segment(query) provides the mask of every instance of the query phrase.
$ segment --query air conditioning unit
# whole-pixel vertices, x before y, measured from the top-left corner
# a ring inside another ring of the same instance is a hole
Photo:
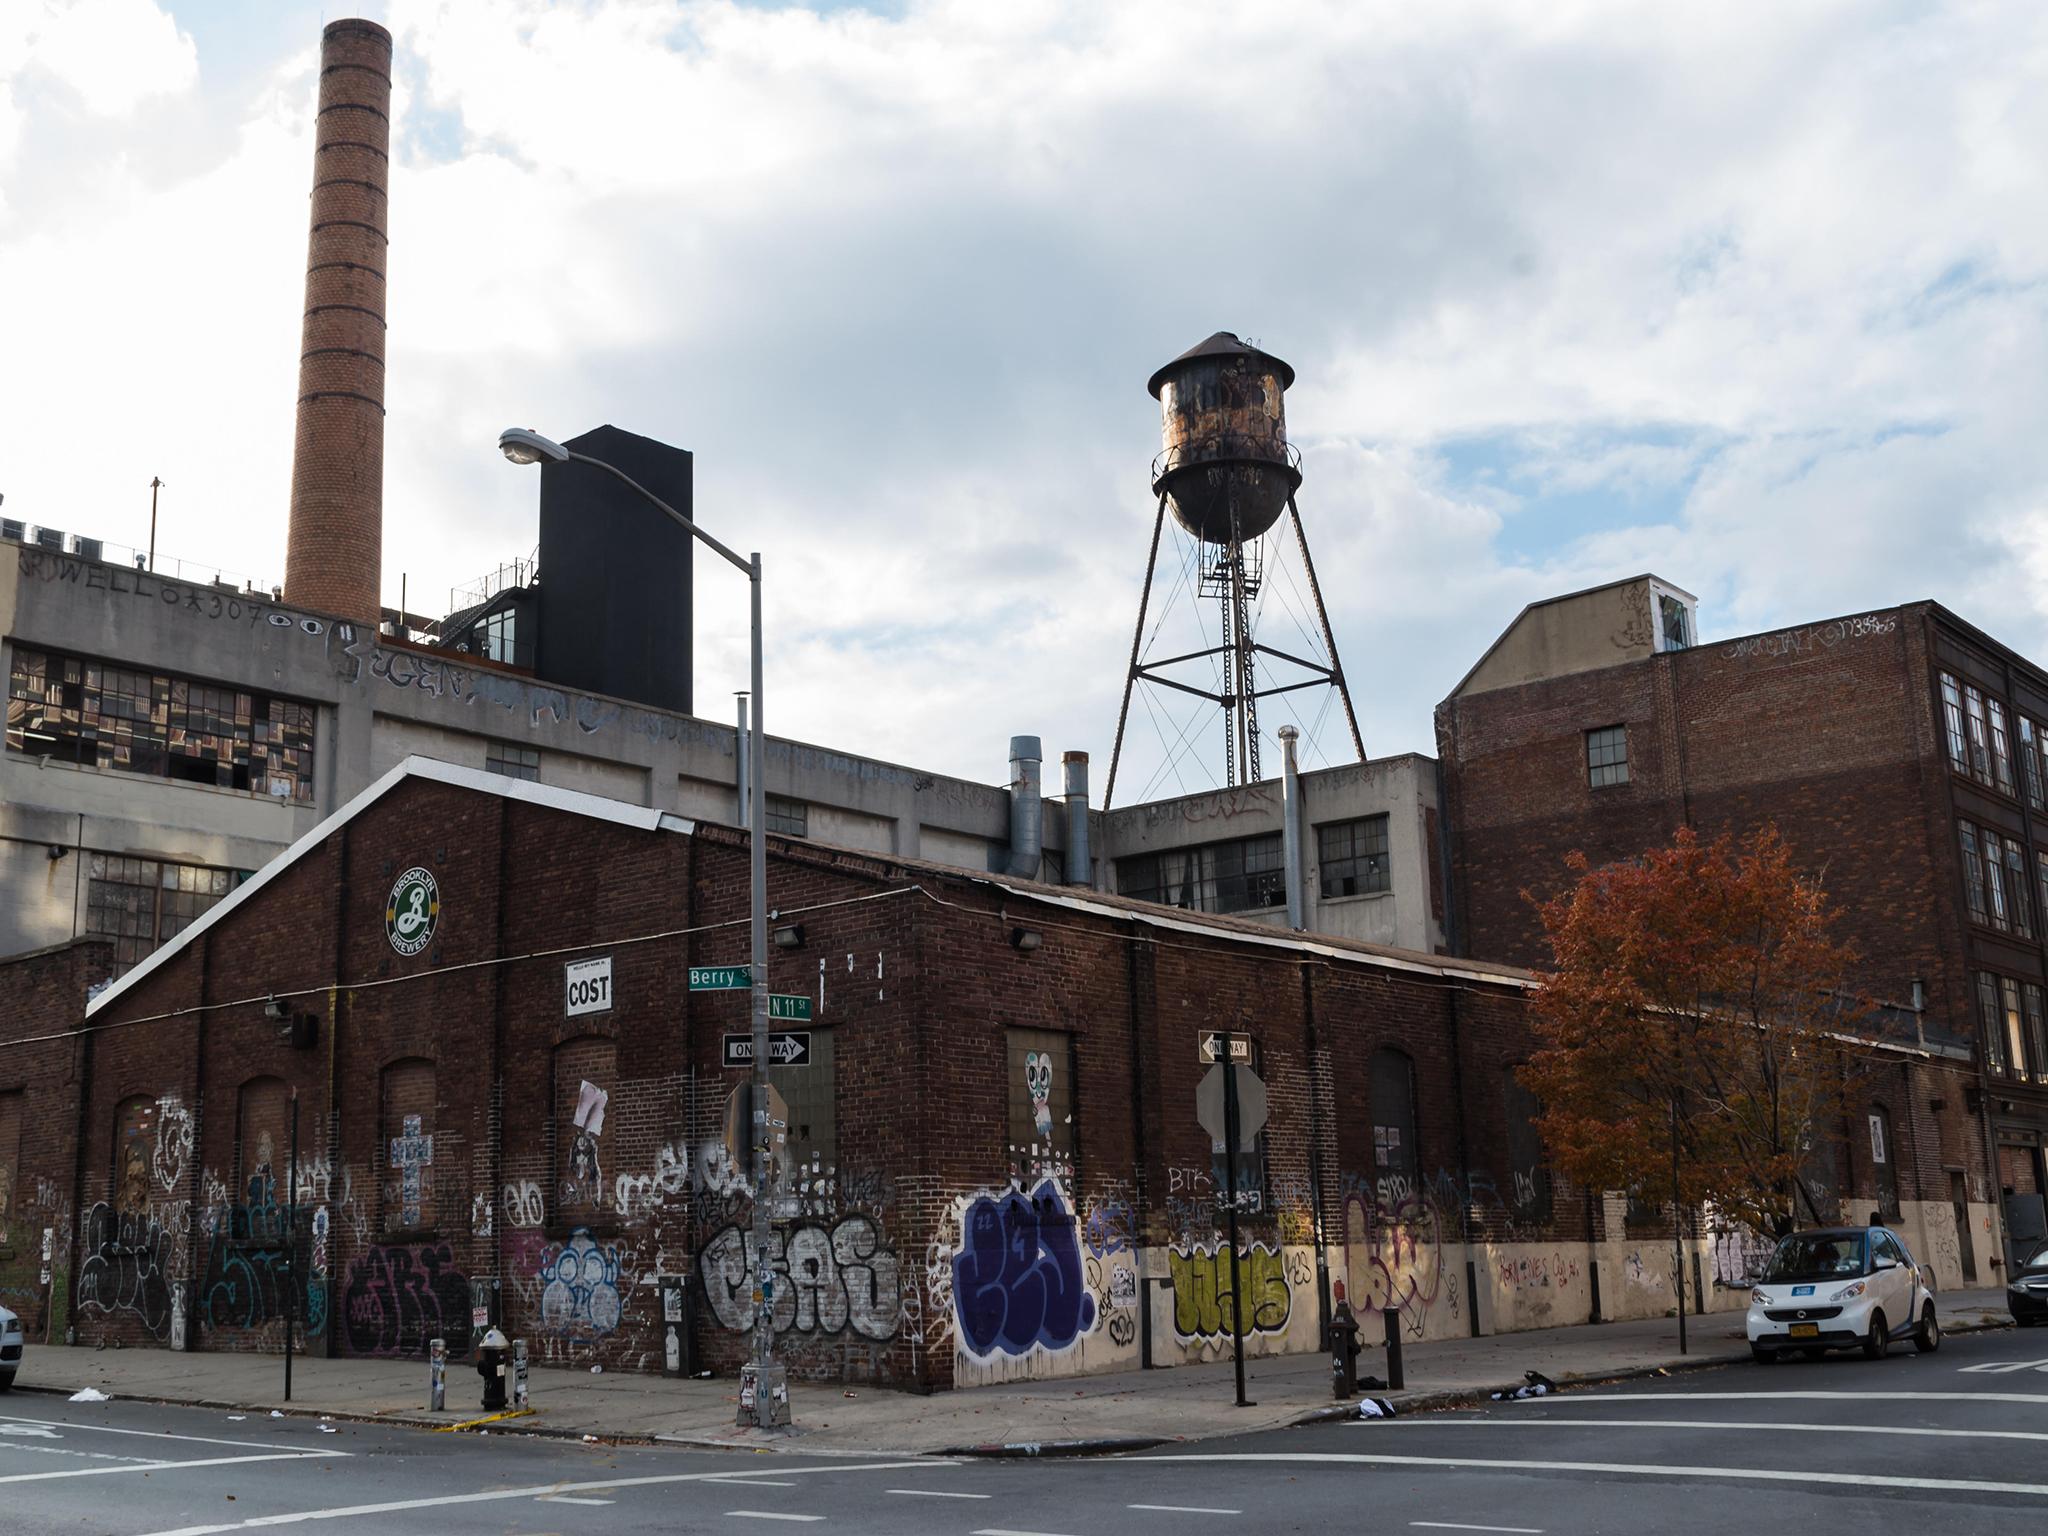
[[[63,552],[66,536],[63,531],[39,526],[34,531],[33,542],[39,547],[59,552]]]
[[[69,541],[70,553],[88,560],[99,561],[103,558],[103,540],[84,536],[72,535]]]
[[[0,539],[18,542],[26,542],[27,530],[24,521],[13,519],[0,519]]]

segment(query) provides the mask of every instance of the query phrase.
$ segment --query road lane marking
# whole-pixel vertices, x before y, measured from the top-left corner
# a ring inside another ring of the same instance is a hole
[[[98,1466],[57,1471],[0,1475],[0,1484],[88,1477],[128,1473],[239,1465],[280,1460],[346,1458],[350,1453],[310,1450],[282,1452],[251,1456],[148,1461],[108,1466]]]
[[[990,1494],[919,1489],[891,1488],[884,1491],[896,1495],[975,1500],[986,1500],[992,1497]]]
[[[745,1518],[793,1522],[814,1523],[824,1520],[823,1515],[745,1510],[731,1510],[724,1512],[727,1518]]]
[[[547,1494],[606,1492],[630,1488],[727,1481],[738,1475],[730,1472],[696,1472],[601,1479],[574,1483],[555,1483],[399,1500],[378,1503],[288,1512],[223,1523],[192,1526],[154,1532],[147,1536],[216,1536],[220,1533],[322,1520],[345,1519],[461,1505],[514,1500],[532,1500]],[[961,1465],[956,1461],[923,1458],[870,1463],[840,1464],[774,1469],[784,1476],[819,1473],[841,1473],[898,1470],[920,1470]]]
[[[742,1473],[735,1473],[709,1479],[707,1481],[721,1481],[740,1486],[761,1487],[797,1487],[797,1483],[786,1481],[777,1481]]]
[[[1727,1430],[1776,1433],[1780,1431],[2038,1441],[2048,1441],[2048,1431],[1978,1430],[1905,1426],[1761,1421],[1702,1421],[1678,1419],[1624,1421],[1600,1418],[1544,1418],[1536,1418],[1395,1420],[1397,1424],[1418,1428],[1454,1426],[1485,1428],[1526,1428],[1552,1426],[1598,1427],[1606,1430],[1644,1428]]]
[[[1483,1532],[1510,1533],[1514,1536],[1543,1536],[1543,1528],[1532,1528],[1430,1521],[1411,1521],[1409,1526],[1419,1528],[1442,1529]]]
[[[148,1438],[266,1450],[287,1448],[288,1442],[262,1441],[201,1436],[141,1430],[63,1420],[55,1421],[12,1415],[0,1415],[0,1422],[40,1426],[51,1429]]]
[[[1216,1507],[1176,1506],[1134,1503],[1125,1506],[1131,1510],[1226,1515],[1242,1515],[1242,1510]]]
[[[1052,1533],[1012,1530],[1000,1528],[987,1528],[973,1532],[970,1536],[1059,1536],[1059,1533]]]
[[[2029,1371],[2048,1373],[2048,1361],[1994,1361],[1960,1367],[1958,1372],[1966,1374],[2008,1374]]]
[[[611,1499],[557,1495],[541,1495],[537,1501],[556,1502],[567,1504],[589,1506],[609,1506],[617,1501]]]
[[[1577,1472],[1637,1476],[1819,1484],[1967,1493],[1999,1493],[2048,1498],[2048,1484],[1962,1479],[1919,1478],[1851,1472],[1569,1461],[1549,1461],[1338,1453],[1209,1453],[1193,1456],[1130,1455],[1117,1458],[1123,1462],[1226,1461],[1308,1464],[1347,1464],[1550,1472]],[[1032,1536],[1028,1533],[994,1532],[975,1536]]]
[[[1636,1403],[1655,1401],[1685,1402],[1798,1400],[1821,1401],[1946,1401],[1976,1403],[2048,1403],[2048,1394],[1999,1392],[1911,1391],[1850,1391],[1790,1390],[1770,1391],[1623,1393],[1571,1393],[1535,1401],[1547,1404],[1597,1402]]]

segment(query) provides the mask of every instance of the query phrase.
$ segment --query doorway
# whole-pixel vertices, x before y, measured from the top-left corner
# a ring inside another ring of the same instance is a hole
[[[1960,1262],[1965,1286],[1974,1286],[1977,1281],[1977,1269],[1964,1174],[1959,1170],[1950,1169],[1948,1173],[1952,1208],[1958,1237]]]

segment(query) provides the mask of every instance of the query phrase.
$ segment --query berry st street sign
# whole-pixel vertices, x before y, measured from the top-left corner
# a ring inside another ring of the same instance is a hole
[[[745,991],[751,988],[751,965],[718,967],[691,967],[688,972],[688,991]]]
[[[811,1064],[811,1036],[809,1031],[778,1031],[771,1034],[769,1060],[775,1066],[807,1066]],[[749,1067],[753,1061],[752,1037],[750,1033],[725,1033],[723,1037],[723,1065],[728,1068]]]

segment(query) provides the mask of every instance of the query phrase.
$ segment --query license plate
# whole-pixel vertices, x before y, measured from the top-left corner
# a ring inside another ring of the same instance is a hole
[[[1818,1336],[1820,1330],[1817,1323],[1793,1323],[1789,1329],[1789,1336],[1795,1338],[1813,1338]]]

